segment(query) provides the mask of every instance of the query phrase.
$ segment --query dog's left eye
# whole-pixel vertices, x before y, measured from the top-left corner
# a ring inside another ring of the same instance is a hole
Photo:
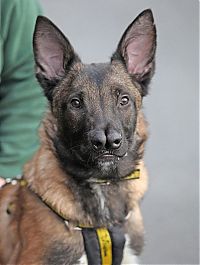
[[[81,107],[81,103],[79,99],[75,98],[71,100],[71,105],[75,108],[80,108]]]
[[[128,104],[129,102],[129,98],[126,94],[126,96],[122,96],[120,100],[120,105],[122,105],[123,106]]]

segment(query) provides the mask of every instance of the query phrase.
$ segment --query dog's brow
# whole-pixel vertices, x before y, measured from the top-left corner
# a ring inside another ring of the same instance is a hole
[[[96,87],[100,87],[103,83],[105,79],[109,72],[110,65],[107,63],[100,63],[98,64],[94,64],[86,65],[84,70],[90,80],[98,86]]]

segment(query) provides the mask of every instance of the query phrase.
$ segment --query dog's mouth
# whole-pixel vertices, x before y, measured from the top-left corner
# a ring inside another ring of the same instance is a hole
[[[114,153],[108,151],[104,151],[106,152],[103,152],[95,158],[98,160],[103,160],[107,161],[112,160],[110,161],[115,160],[119,161],[121,158],[122,158],[127,155],[127,153],[121,154],[123,155],[118,155]]]
[[[100,169],[113,169],[117,167],[118,163],[122,160],[128,155],[127,153],[127,149],[125,148],[122,150],[112,151],[114,150],[102,150],[98,152],[90,151],[92,150],[88,148],[84,145],[82,145],[79,151],[75,150],[73,150],[74,155],[77,157],[79,161],[85,165],[90,166],[96,167]]]
[[[117,161],[115,160],[118,160],[118,157],[113,154],[109,153],[105,153],[100,155],[94,160],[98,162],[96,163],[101,163],[101,164],[105,163],[109,163],[111,164]]]
[[[98,167],[103,168],[105,169],[110,167],[111,168],[117,165],[117,164],[120,160],[121,159],[126,156],[127,156],[127,153],[126,152],[121,155],[118,155],[111,152],[103,152],[100,154],[96,157],[95,157],[94,161]]]

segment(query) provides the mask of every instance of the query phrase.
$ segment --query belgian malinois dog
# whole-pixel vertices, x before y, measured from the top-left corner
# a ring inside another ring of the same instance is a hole
[[[5,185],[0,191],[0,264],[41,264],[45,265],[78,264],[113,264],[134,264],[134,255],[139,255],[143,245],[143,224],[139,204],[147,188],[147,175],[143,160],[144,144],[147,138],[146,124],[142,111],[142,99],[147,93],[149,84],[155,68],[156,30],[151,10],[144,10],[127,28],[109,62],[100,64],[83,64],[68,40],[56,26],[47,18],[39,16],[37,20],[34,35],[33,43],[36,66],[36,76],[49,102],[49,108],[44,119],[40,130],[41,144],[39,149],[31,161],[25,165],[23,179]]]

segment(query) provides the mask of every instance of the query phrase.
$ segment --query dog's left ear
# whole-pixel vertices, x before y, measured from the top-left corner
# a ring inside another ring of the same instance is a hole
[[[117,50],[113,55],[112,60],[123,60],[126,66],[128,73],[137,81],[141,84],[142,90],[142,94],[146,95],[147,91],[147,87],[154,72],[155,64],[155,60],[154,62],[155,57],[156,43],[156,29],[154,23],[153,15],[151,10],[147,9],[142,12],[128,27],[124,33],[118,45]]]

